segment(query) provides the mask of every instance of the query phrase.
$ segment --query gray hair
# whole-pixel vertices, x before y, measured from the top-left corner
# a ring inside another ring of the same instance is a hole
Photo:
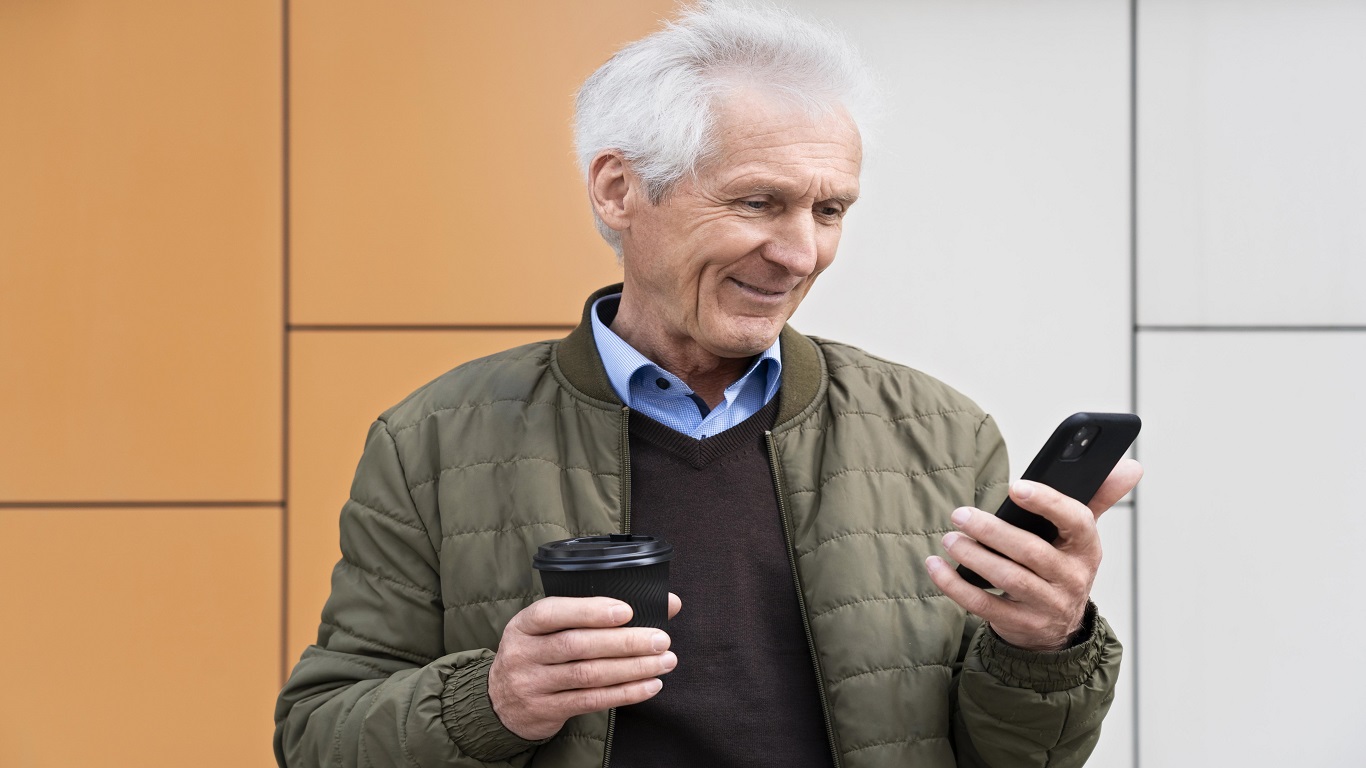
[[[684,10],[675,21],[666,22],[663,29],[624,47],[587,79],[577,94],[575,121],[576,152],[586,179],[592,159],[604,150],[617,149],[643,182],[650,202],[656,204],[686,175],[696,172],[715,148],[715,107],[720,98],[739,88],[753,88],[790,102],[814,115],[844,109],[857,124],[872,109],[877,90],[858,53],[839,33],[780,9],[712,1]],[[593,210],[599,233],[621,255],[620,234],[608,227]]]

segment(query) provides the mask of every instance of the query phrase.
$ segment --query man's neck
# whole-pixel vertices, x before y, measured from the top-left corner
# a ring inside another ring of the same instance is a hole
[[[651,333],[648,325],[630,322],[629,314],[624,320],[620,309],[609,327],[621,338],[646,357],[661,367],[677,376],[712,409],[724,400],[724,390],[740,378],[753,362],[754,357],[740,358],[724,358],[709,352],[690,339],[678,339],[658,338]]]

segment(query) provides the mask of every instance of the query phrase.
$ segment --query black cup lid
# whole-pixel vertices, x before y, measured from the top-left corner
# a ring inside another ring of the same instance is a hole
[[[673,547],[667,541],[646,535],[613,534],[567,539],[541,545],[533,559],[533,565],[537,570],[559,571],[599,570],[632,567],[654,564],[670,560],[673,556]]]

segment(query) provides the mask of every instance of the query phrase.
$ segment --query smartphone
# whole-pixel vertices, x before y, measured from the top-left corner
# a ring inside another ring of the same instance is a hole
[[[1056,429],[1023,473],[1022,479],[1039,482],[1084,503],[1090,501],[1139,433],[1141,422],[1137,415],[1125,413],[1076,413],[1064,420]],[[997,517],[1052,543],[1059,536],[1056,526],[1044,517],[1026,511],[1007,498],[996,513]],[[959,565],[957,570],[968,582],[985,589],[994,587],[988,581],[964,565]]]

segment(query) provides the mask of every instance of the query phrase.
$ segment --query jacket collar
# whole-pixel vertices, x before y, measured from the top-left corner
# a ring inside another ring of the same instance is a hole
[[[612,388],[594,341],[590,314],[593,303],[603,296],[622,292],[621,282],[595,291],[586,301],[579,325],[557,345],[555,353],[556,364],[569,384],[590,398],[618,406],[622,405]],[[782,365],[781,383],[778,394],[779,411],[774,424],[781,425],[805,411],[821,392],[825,376],[824,361],[815,343],[786,325],[781,333]]]

